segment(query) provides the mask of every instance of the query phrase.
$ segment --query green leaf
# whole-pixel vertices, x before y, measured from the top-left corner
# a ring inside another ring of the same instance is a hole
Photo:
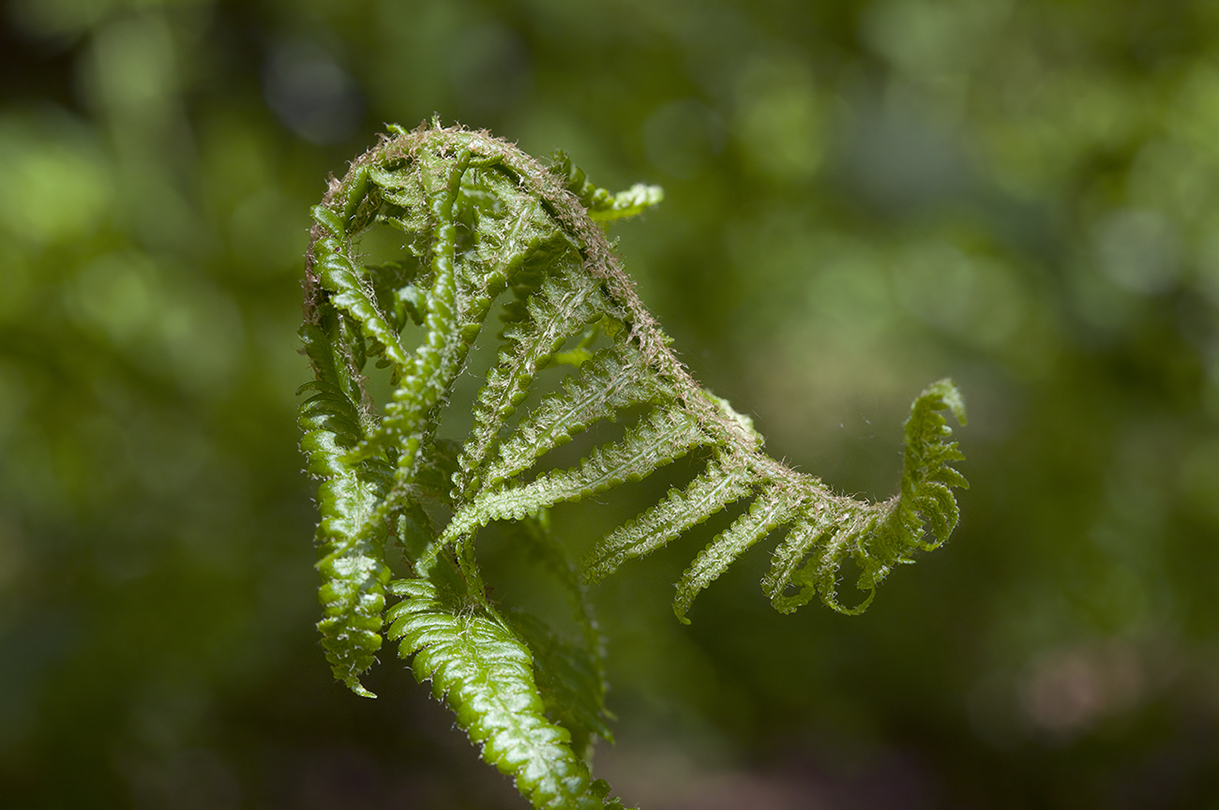
[[[587,765],[572,749],[570,732],[546,718],[545,704],[533,676],[533,656],[528,648],[498,616],[464,609],[444,598],[430,582],[416,579],[393,582],[392,592],[405,598],[389,610],[390,638],[399,641],[399,656],[412,661],[412,669],[418,682],[431,681],[434,695],[446,701],[456,716],[458,724],[480,748],[485,761],[515,779],[518,790],[532,801],[534,808],[603,808],[603,796],[596,794]]]
[[[585,581],[596,582],[611,574],[626,560],[645,555],[663,546],[690,528],[722,510],[726,505],[746,496],[751,490],[749,471],[743,467],[725,468],[719,459],[711,462],[705,471],[683,490],[671,489],[663,500],[632,520],[608,533],[588,554],[582,567]]]
[[[498,458],[489,465],[483,486],[495,486],[529,468],[539,458],[549,451],[570,441],[572,435],[581,432],[597,421],[609,418],[630,405],[656,401],[664,388],[656,376],[649,373],[635,349],[627,345],[602,350],[581,365],[581,374],[565,377],[562,392],[549,395],[519,423],[509,437],[501,443]]]
[[[712,540],[698,555],[679,580],[674,606],[675,615],[684,623],[689,623],[686,614],[696,596],[727,569],[743,552],[789,520],[795,511],[796,505],[790,502],[786,493],[771,486],[760,493],[745,514],[740,517],[725,531]]]
[[[550,471],[526,484],[487,489],[461,508],[453,517],[440,540],[441,545],[453,542],[494,520],[519,520],[558,503],[578,500],[629,481],[638,481],[660,467],[669,464],[706,440],[694,419],[684,412],[657,408],[628,432],[621,442],[597,448],[575,468]]]

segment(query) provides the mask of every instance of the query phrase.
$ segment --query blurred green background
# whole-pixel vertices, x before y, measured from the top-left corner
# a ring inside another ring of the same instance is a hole
[[[12,0],[4,7],[0,139],[0,805],[16,808],[511,808],[525,805],[390,654],[366,682],[382,697],[363,701],[332,680],[317,642],[311,489],[297,451],[295,388],[309,376],[296,339],[308,208],[389,121],[411,126],[428,117],[490,129],[538,156],[564,147],[600,186],[661,183],[668,195],[659,210],[615,230],[628,270],[695,375],[757,421],[772,453],[848,492],[888,497],[899,474],[901,420],[925,383],[952,375],[969,402],[962,525],[948,547],[889,577],[870,612],[852,620],[814,605],[789,618],[773,613],[757,587],[768,554],[751,553],[697,602],[687,629],[670,612],[672,584],[701,538],[629,565],[593,592],[609,639],[618,746],[600,748],[596,767],[625,798],[646,808],[1219,808],[1219,5],[1207,2],[916,0],[793,2],[781,0],[432,0]],[[555,516],[578,535],[628,514],[596,507]]]

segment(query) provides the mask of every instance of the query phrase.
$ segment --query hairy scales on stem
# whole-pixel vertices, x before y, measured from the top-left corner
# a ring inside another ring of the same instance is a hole
[[[960,394],[948,379],[930,385],[915,401],[905,431],[905,459],[897,496],[876,504],[845,498],[766,455],[750,422],[691,378],[612,253],[601,223],[636,214],[660,201],[660,189],[641,185],[616,195],[596,187],[560,153],[548,167],[488,133],[431,126],[395,132],[354,162],[315,208],[307,264],[302,337],[315,374],[300,416],[309,473],[319,481],[322,644],[335,675],[360,695],[372,696],[359,682],[383,643],[384,620],[420,679],[429,679],[490,763],[511,776],[535,807],[601,807],[609,787],[592,779],[586,762],[594,737],[607,737],[602,642],[583,588],[673,540],[732,503],[745,502],[742,514],[696,555],[677,585],[674,610],[683,622],[694,598],[746,550],[771,535],[779,535],[762,588],[777,609],[786,613],[816,598],[845,613],[864,609],[891,568],[945,541],[959,518],[953,488],[967,485],[950,463],[961,459],[942,412],[966,419]],[[550,534],[547,510],[650,475],[688,454],[702,467],[698,475],[601,539],[577,566]],[[495,521],[516,544],[533,549],[570,598],[575,636],[489,600],[474,547],[479,530]],[[439,439],[436,433],[479,336],[498,349],[474,399],[471,428],[461,441]],[[574,466],[554,466],[551,452],[605,419],[626,422],[622,438],[597,445]],[[373,227],[394,229],[402,249],[390,261],[373,264],[362,253],[361,238]],[[858,571],[856,606],[840,602],[838,572],[849,559]],[[375,404],[368,379],[383,374],[391,392],[383,405]],[[558,366],[570,370],[559,386],[541,387]],[[401,597],[386,613],[387,595]]]

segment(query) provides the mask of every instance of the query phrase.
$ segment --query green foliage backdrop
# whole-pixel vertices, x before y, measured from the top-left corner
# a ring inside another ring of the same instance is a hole
[[[515,790],[484,767],[445,714],[390,655],[366,680],[379,701],[361,701],[333,681],[315,638],[314,508],[298,451],[294,390],[311,375],[296,338],[309,208],[388,123],[440,119],[489,129],[535,155],[563,147],[600,185],[663,184],[667,200],[640,220],[615,227],[625,265],[693,375],[753,418],[773,455],[847,493],[886,498],[901,467],[901,419],[925,381],[952,375],[970,403],[961,526],[945,549],[893,577],[867,615],[774,614],[758,587],[767,556],[745,557],[699,598],[689,628],[672,618],[670,585],[720,522],[606,580],[592,592],[609,647],[616,746],[598,748],[598,772],[641,807],[1207,807],[1219,783],[1219,130],[1219,14],[1210,3],[893,0],[866,2],[525,2],[14,0],[5,6],[0,54],[0,795],[12,807],[522,807]],[[555,534],[587,543],[664,494],[660,481],[629,498],[554,510]],[[479,546],[495,586],[527,602],[537,583],[503,538]]]

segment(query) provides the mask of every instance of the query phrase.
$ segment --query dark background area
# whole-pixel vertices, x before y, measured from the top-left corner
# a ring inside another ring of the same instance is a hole
[[[1201,2],[886,0],[871,2],[254,0],[13,0],[4,7],[0,64],[0,805],[17,808],[468,808],[525,806],[390,654],[366,682],[382,697],[363,701],[332,680],[317,641],[311,485],[301,473],[294,390],[310,376],[296,339],[309,207],[389,121],[411,127],[427,117],[489,129],[539,156],[563,147],[599,186],[661,183],[668,195],[658,210],[615,229],[628,271],[696,377],[755,419],[771,453],[847,492],[887,498],[900,472],[901,421],[926,383],[952,375],[969,404],[962,525],[946,548],[892,574],[866,615],[848,619],[813,604],[792,617],[775,615],[757,587],[768,553],[754,550],[695,603],[688,629],[672,618],[672,584],[707,534],[624,568],[593,592],[609,641],[617,745],[600,747],[595,767],[627,801],[653,808],[1195,808],[1219,804],[1219,5]],[[611,500],[555,513],[574,547],[643,506]]]

